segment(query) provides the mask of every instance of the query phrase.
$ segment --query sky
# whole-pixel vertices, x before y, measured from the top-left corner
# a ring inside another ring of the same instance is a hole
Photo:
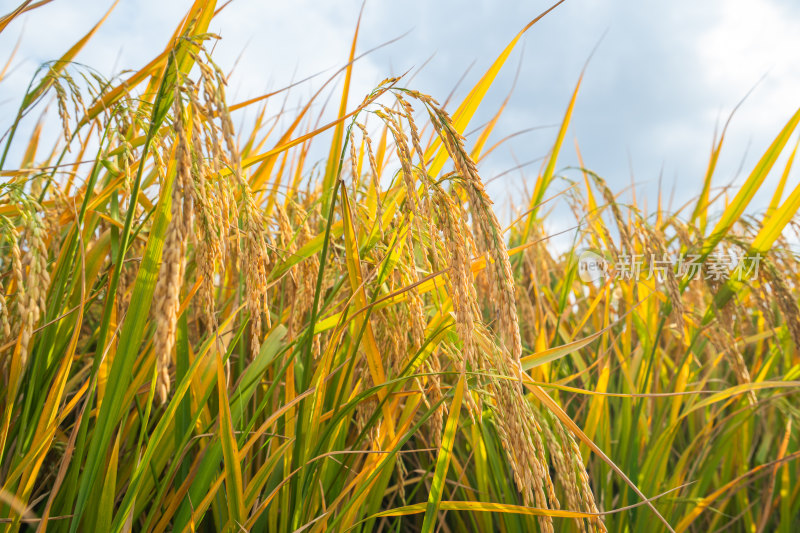
[[[559,167],[563,175],[578,178],[574,146],[577,140],[587,167],[606,179],[614,190],[630,195],[633,182],[638,199],[654,205],[660,187],[675,208],[699,193],[714,137],[738,102],[755,87],[730,124],[714,185],[740,184],[800,104],[800,3],[794,0],[568,0],[530,29],[506,64],[468,129],[479,126],[494,114],[513,87],[513,93],[493,140],[524,130],[481,163],[480,172],[490,183],[489,192],[499,206],[521,205],[534,183],[541,161],[507,173],[513,166],[547,156],[572,92],[590,55]],[[358,43],[359,53],[398,38],[357,62],[351,91],[353,106],[382,79],[424,67],[405,84],[443,101],[467,72],[452,101],[457,104],[523,26],[550,5],[544,1],[436,0],[366,0]],[[222,36],[214,51],[215,61],[231,74],[228,95],[233,103],[323,72],[294,90],[289,103],[300,104],[346,61],[362,0],[311,0],[275,1],[233,0],[212,23],[210,30]],[[16,20],[0,36],[0,61],[5,61],[20,38],[20,46],[10,75],[0,85],[0,118],[8,125],[38,64],[59,56],[94,24],[112,4],[107,0],[57,0]],[[139,68],[164,48],[167,39],[191,3],[185,0],[122,0],[77,60],[109,76],[124,68]],[[770,200],[765,192],[755,202],[763,208]],[[3,1],[1,11],[7,13],[16,2]],[[789,179],[797,184],[797,171]]]

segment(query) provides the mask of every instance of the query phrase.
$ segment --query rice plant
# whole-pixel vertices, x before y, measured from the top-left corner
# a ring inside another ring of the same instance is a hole
[[[197,0],[161,53],[143,68],[109,81],[71,60],[90,42],[93,30],[58,60],[43,65],[13,116],[5,118],[0,161],[0,485],[0,527],[8,531],[619,531],[795,531],[800,524],[799,442],[800,328],[798,258],[791,245],[799,236],[800,186],[791,175],[800,110],[791,117],[739,188],[720,192],[711,185],[725,133],[716,142],[695,200],[674,210],[627,205],[588,165],[566,170],[557,166],[579,89],[573,95],[530,198],[509,227],[502,224],[478,170],[496,120],[484,126],[471,146],[462,134],[520,37],[545,13],[522,28],[460,104],[443,105],[402,78],[386,78],[355,107],[347,107],[357,39],[345,66],[327,81],[343,80],[336,120],[319,125],[312,113],[328,82],[296,112],[288,126],[266,115],[266,103],[288,89],[236,104],[226,98],[226,76],[214,62],[209,24],[218,5]],[[566,252],[552,246],[543,224],[554,201],[566,202],[576,217],[573,244]],[[767,211],[755,213],[747,206],[770,173],[781,176]],[[52,102],[58,121],[43,120],[25,140],[18,127]],[[255,111],[255,123],[237,130],[233,118],[243,109]],[[42,143],[42,128],[60,125],[56,146]],[[323,142],[328,157],[316,167],[307,156]],[[28,2],[1,20],[0,29],[34,4]]]

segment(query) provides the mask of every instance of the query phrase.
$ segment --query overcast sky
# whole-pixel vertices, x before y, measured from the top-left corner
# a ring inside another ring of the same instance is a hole
[[[741,165],[740,183],[800,103],[800,3],[790,0],[568,0],[529,31],[505,67],[473,121],[475,127],[491,116],[507,95],[519,66],[520,78],[494,139],[525,129],[556,124],[561,118],[585,60],[600,41],[586,72],[560,167],[575,164],[574,140],[579,141],[586,165],[608,180],[617,191],[636,181],[640,195],[653,201],[661,174],[666,198],[675,185],[675,205],[698,193],[716,126],[721,126],[736,103],[764,77],[733,120],[715,184],[731,183]],[[430,63],[408,84],[443,101],[464,72],[473,65],[456,96],[457,103],[520,28],[550,4],[540,1],[438,0],[367,0],[358,47],[360,53],[396,37],[406,36],[359,61],[354,72],[353,101],[358,101],[382,79]],[[272,1],[234,0],[212,23],[211,30],[222,37],[213,54],[224,69],[234,68],[228,96],[234,103],[327,69],[328,74],[346,62],[361,0]],[[0,61],[5,61],[21,35],[21,45],[12,74],[0,85],[0,116],[5,130],[35,69],[43,61],[57,58],[100,18],[111,2],[56,0],[16,21],[0,35]],[[108,76],[123,68],[139,68],[164,48],[168,37],[191,2],[184,0],[122,0],[105,25],[77,59]],[[557,132],[551,126],[520,135],[480,165],[486,180],[517,164],[546,155]],[[493,182],[489,191],[500,204],[531,187],[540,166],[536,163]],[[327,79],[323,74],[296,89],[290,102],[300,103]],[[3,0],[2,12],[10,11],[16,1]]]

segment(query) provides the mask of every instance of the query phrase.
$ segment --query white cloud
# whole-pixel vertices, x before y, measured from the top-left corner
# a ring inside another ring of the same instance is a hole
[[[800,103],[800,10],[787,0],[707,0],[677,0],[667,3],[593,0],[568,1],[534,27],[522,42],[525,51],[517,90],[496,132],[495,140],[524,128],[559,122],[583,62],[605,29],[608,33],[590,64],[578,101],[562,164],[574,163],[571,137],[577,135],[587,163],[619,190],[629,184],[628,153],[633,160],[636,179],[655,183],[663,164],[666,190],[673,175],[680,181],[679,195],[693,195],[704,170],[715,125],[765,72],[768,76],[732,122],[719,173],[722,183],[732,178],[748,142],[754,146],[747,164],[751,166]],[[420,65],[436,52],[434,59],[411,84],[443,100],[471,61],[477,61],[458,94],[462,97],[512,37],[527,22],[550,4],[546,2],[462,0],[388,2],[371,0],[366,4],[358,49],[359,53],[411,30],[402,40],[361,60],[355,67],[351,100],[353,104],[385,77]],[[255,0],[234,0],[210,26],[223,37],[214,50],[217,62],[229,70],[244,49],[228,90],[232,101],[240,101],[324,70],[325,74],[291,92],[290,107],[305,99],[347,59],[361,0],[304,0],[266,3]],[[114,67],[137,68],[163,49],[167,39],[190,4],[189,0],[124,0],[78,59],[109,75]],[[0,115],[11,115],[38,62],[57,57],[89,29],[108,7],[108,0],[84,0],[80,2],[54,2],[27,15],[19,68],[2,85]],[[514,165],[511,149],[521,162],[543,155],[550,147],[556,131],[546,129],[522,135],[497,152],[484,164],[489,175]],[[508,92],[520,56],[515,52],[472,123],[480,124],[491,115]],[[521,190],[518,173],[512,173],[489,188],[499,203],[504,203],[510,191]],[[0,35],[0,50],[11,50],[23,26],[17,22]],[[538,166],[534,165],[525,173],[530,183]],[[335,96],[328,108],[339,106]]]
[[[737,113],[731,126],[732,141],[728,151],[730,167],[737,166],[747,143],[752,140],[752,153],[744,170],[748,172],[779,131],[800,106],[800,71],[797,67],[800,62],[800,34],[797,30],[800,19],[797,9],[790,9],[789,4],[775,1],[754,3],[743,0],[715,1],[713,23],[698,35],[696,48],[699,66],[698,71],[706,95],[715,95],[719,101],[727,101],[729,106],[742,97],[763,77],[750,98]],[[769,200],[769,185],[777,181],[777,173],[764,188],[760,200],[763,205]],[[706,110],[709,116],[714,112],[714,104],[708,96]]]

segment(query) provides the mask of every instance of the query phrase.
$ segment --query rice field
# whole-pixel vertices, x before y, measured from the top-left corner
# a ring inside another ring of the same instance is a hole
[[[291,87],[240,103],[226,98],[226,75],[214,62],[210,23],[220,5],[197,0],[153,61],[110,81],[72,60],[83,47],[91,47],[93,30],[55,61],[43,65],[13,115],[3,117],[0,131],[0,530],[80,532],[341,531],[794,532],[800,528],[800,259],[792,246],[800,237],[800,190],[794,165],[800,109],[790,117],[737,188],[711,186],[726,130],[718,136],[692,201],[672,209],[626,204],[586,162],[566,173],[558,155],[579,149],[566,139],[580,84],[570,96],[550,152],[509,226],[486,192],[479,162],[504,141],[492,133],[503,108],[467,143],[464,130],[523,33],[535,30],[536,18],[515,35],[462,101],[442,104],[403,77],[385,79],[356,106],[348,105],[357,41],[355,33],[349,59],[284,123],[266,113],[266,102],[283,99]],[[560,250],[544,227],[554,202],[565,203],[574,217],[570,249]],[[778,176],[767,210],[749,208],[768,176]],[[328,97],[338,119],[322,124],[315,106]],[[0,30],[38,3],[27,2],[0,20]],[[244,109],[257,117],[245,126],[234,126]],[[22,126],[45,114],[28,135]],[[329,154],[316,165],[311,150]]]

